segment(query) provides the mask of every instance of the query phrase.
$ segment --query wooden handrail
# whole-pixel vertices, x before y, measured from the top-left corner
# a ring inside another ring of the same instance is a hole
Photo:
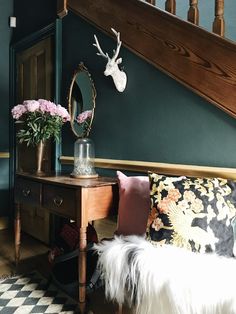
[[[166,0],[165,5],[165,10],[169,12],[170,13],[175,15],[176,13],[176,0]]]
[[[199,23],[199,13],[198,4],[198,0],[189,0],[190,8],[189,6],[188,14],[187,19],[188,17],[188,21],[196,25],[200,24]]]
[[[213,24],[213,32],[221,36],[224,36],[225,34],[225,29],[224,12],[224,0],[215,0],[215,18]]]

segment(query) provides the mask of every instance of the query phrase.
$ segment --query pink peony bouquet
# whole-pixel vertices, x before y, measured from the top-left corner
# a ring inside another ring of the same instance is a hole
[[[65,108],[50,101],[43,99],[37,100],[27,100],[22,103],[24,104],[19,104],[14,107],[11,112],[13,117],[16,121],[16,123],[21,124],[21,129],[17,133],[17,137],[20,143],[26,142],[27,146],[32,145],[36,145],[43,141],[53,138],[57,141],[59,141],[61,128],[64,123],[70,120],[70,116],[68,112]]]
[[[82,137],[88,136],[89,133],[91,128],[91,120],[93,116],[93,111],[91,110],[86,110],[88,111],[84,111],[79,114],[76,119],[77,123],[81,126],[83,131],[83,135]]]

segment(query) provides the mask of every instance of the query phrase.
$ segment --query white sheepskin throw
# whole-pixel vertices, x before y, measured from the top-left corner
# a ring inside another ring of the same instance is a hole
[[[205,254],[195,253],[171,246],[155,247],[143,238],[136,236],[127,236],[125,237],[116,237],[110,241],[105,241],[99,244],[95,247],[99,254],[99,265],[101,269],[105,283],[105,289],[106,297],[121,304],[127,302],[135,308],[135,313],[142,314],[236,314],[236,259],[222,257],[212,254]]]

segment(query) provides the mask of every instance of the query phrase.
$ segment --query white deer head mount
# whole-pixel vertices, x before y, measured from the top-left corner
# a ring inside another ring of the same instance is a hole
[[[109,53],[104,53],[101,48],[97,38],[94,34],[95,42],[93,46],[97,47],[98,50],[97,55],[101,56],[107,59],[108,60],[106,66],[104,73],[105,77],[111,75],[113,79],[114,83],[116,87],[119,92],[123,92],[126,86],[127,81],[127,77],[125,72],[119,69],[118,64],[121,64],[122,60],[122,58],[118,58],[118,56],[122,42],[120,40],[120,32],[115,31],[113,28],[111,28],[112,32],[116,35],[117,39],[117,45],[116,50],[113,50],[113,55],[111,59],[108,54]]]

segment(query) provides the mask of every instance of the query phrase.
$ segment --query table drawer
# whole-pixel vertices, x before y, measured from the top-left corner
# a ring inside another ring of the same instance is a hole
[[[37,182],[31,181],[26,179],[16,178],[15,185],[15,202],[33,205],[36,206],[40,206],[41,185],[39,182]]]
[[[42,206],[64,216],[67,216],[71,218],[75,218],[76,216],[76,209],[75,211],[76,203],[76,191],[73,189],[66,188],[58,186],[54,186],[49,184],[45,184],[44,186],[43,184],[43,195]]]

